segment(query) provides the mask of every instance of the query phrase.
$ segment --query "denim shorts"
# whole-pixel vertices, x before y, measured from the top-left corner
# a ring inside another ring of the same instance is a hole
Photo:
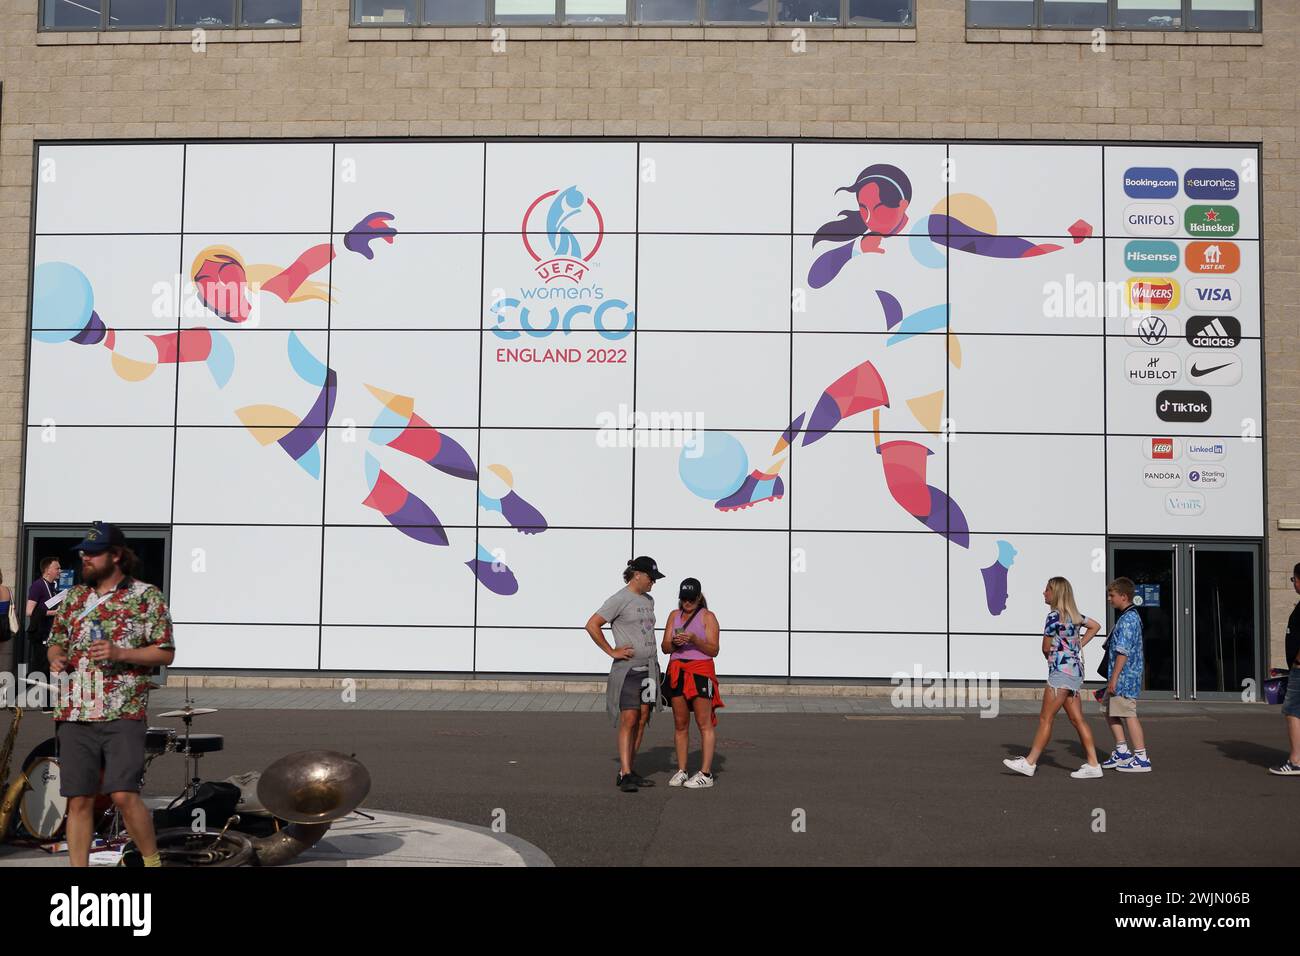
[[[1300,667],[1292,667],[1289,673],[1285,697],[1281,708],[1284,715],[1291,717],[1300,718]]]

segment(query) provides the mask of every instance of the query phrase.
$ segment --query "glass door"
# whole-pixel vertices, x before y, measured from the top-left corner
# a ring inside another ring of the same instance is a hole
[[[1123,540],[1111,542],[1109,558],[1110,578],[1128,576],[1136,585],[1135,603],[1142,618],[1146,659],[1144,690],[1181,699],[1240,699],[1245,680],[1260,681],[1259,650],[1263,624],[1260,599],[1261,565],[1259,545],[1250,543]]]

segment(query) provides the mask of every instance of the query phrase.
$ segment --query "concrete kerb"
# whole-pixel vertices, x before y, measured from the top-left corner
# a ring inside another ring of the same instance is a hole
[[[345,679],[356,681],[352,686],[356,690],[393,690],[427,692],[549,694],[602,694],[605,690],[604,678],[576,679],[477,678],[323,677],[173,674],[166,684],[168,690],[180,690],[187,679],[190,690],[217,689],[293,690],[298,689],[343,690]],[[848,684],[764,681],[758,682],[728,681],[723,678],[726,693],[737,697],[888,698],[896,688],[889,684]],[[1001,700],[1040,700],[1042,695],[1042,686],[1004,686],[1000,687]]]

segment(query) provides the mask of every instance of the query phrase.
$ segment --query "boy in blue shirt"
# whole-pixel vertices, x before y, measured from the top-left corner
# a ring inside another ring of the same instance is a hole
[[[1102,766],[1124,772],[1150,772],[1152,767],[1147,754],[1143,732],[1137,716],[1137,702],[1142,688],[1144,665],[1142,623],[1134,604],[1135,582],[1124,576],[1111,582],[1107,590],[1107,597],[1118,616],[1107,644],[1108,682],[1102,702],[1103,710],[1116,741],[1116,748]],[[1129,749],[1131,739],[1133,750]]]

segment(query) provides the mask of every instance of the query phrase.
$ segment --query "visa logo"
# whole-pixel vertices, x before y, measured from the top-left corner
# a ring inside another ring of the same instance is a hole
[[[1231,279],[1222,278],[1211,280],[1206,279],[1192,280],[1186,284],[1190,300],[1201,309],[1212,312],[1226,312],[1236,310],[1240,304],[1242,294],[1240,284]]]

